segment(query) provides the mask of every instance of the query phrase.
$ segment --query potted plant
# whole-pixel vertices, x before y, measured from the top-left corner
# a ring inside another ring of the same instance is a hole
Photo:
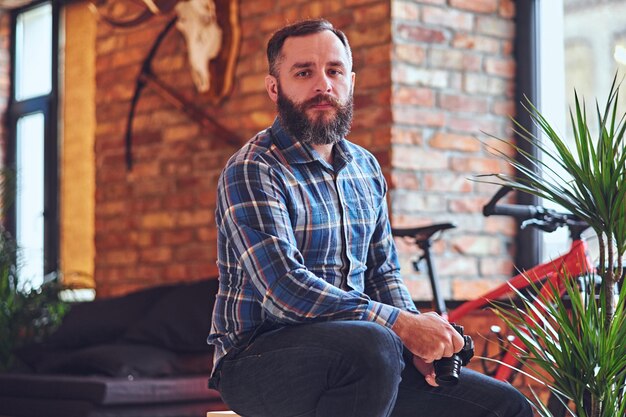
[[[529,193],[560,205],[587,223],[597,236],[600,250],[597,274],[602,278],[598,289],[590,284],[589,292],[582,296],[574,280],[565,285],[569,303],[556,296],[560,290],[553,287],[551,297],[545,297],[519,294],[522,302],[512,309],[496,305],[495,311],[523,343],[523,347],[511,346],[521,364],[521,370],[541,381],[567,406],[568,415],[580,417],[613,417],[626,415],[626,290],[618,290],[623,274],[622,261],[626,248],[626,114],[618,113],[619,85],[616,74],[605,105],[595,105],[596,132],[583,102],[575,95],[575,107],[569,111],[573,134],[573,147],[569,146],[532,103],[526,99],[525,108],[541,134],[534,135],[514,120],[517,136],[541,150],[541,156],[535,156],[514,145],[520,159],[491,148],[517,170],[513,175],[493,174],[498,180],[488,181],[509,186],[521,192]],[[552,416],[533,391],[530,399],[541,416]],[[532,307],[532,303],[538,300],[545,307],[542,311]],[[559,172],[565,170],[572,178],[564,179]],[[586,282],[592,282],[593,277],[589,276]]]
[[[59,325],[62,318],[69,306],[59,299],[58,295],[61,285],[55,273],[46,277],[42,286],[36,289],[18,290],[18,280],[19,252],[18,247],[13,237],[3,226],[4,210],[12,204],[13,176],[10,171],[0,168],[0,372],[9,370],[15,363],[15,357],[14,353],[17,348],[32,342],[39,342]]]

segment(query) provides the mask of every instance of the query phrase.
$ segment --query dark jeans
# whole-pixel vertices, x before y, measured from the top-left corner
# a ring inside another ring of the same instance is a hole
[[[250,346],[232,359],[225,360],[221,369],[221,381],[219,387],[223,400],[237,413],[247,417],[508,417],[532,417],[532,412],[528,402],[519,392],[509,385],[464,368],[458,386],[432,388],[414,367],[399,338],[390,330],[372,322],[340,321],[286,327],[263,334],[254,340]]]

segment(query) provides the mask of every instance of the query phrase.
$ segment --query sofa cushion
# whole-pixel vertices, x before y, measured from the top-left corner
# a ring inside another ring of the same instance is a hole
[[[184,377],[160,378],[139,378],[131,380],[123,378],[84,376],[37,375],[19,374],[0,374],[0,397],[25,397],[33,399],[78,400],[86,401],[96,404],[108,405],[131,404],[157,404],[178,401],[219,401],[220,397],[218,392],[207,388],[208,375],[203,375]]]
[[[176,286],[160,286],[139,291],[122,296],[96,300],[92,302],[81,303],[73,306],[57,330],[47,340],[48,346],[56,348],[76,348],[114,341],[122,336],[127,329],[149,309],[155,301],[172,290]]]
[[[123,336],[123,341],[128,342],[146,344],[157,346],[177,352],[210,352],[211,349],[207,343],[207,338],[211,324],[211,317],[218,287],[218,279],[209,279],[186,284],[181,284],[159,299],[141,319],[132,324]]]
[[[212,365],[212,352],[198,353],[175,353],[168,350],[153,346],[134,344],[103,344],[84,348],[71,350],[51,350],[41,346],[34,345],[19,351],[19,356],[22,361],[29,366],[30,370],[39,373],[78,375],[101,375],[117,377],[148,377],[201,374],[210,372]]]

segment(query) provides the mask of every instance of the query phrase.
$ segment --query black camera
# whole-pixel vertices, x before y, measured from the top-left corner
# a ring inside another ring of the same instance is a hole
[[[452,386],[457,384],[458,382],[461,366],[466,366],[474,355],[474,343],[471,337],[464,335],[463,327],[455,324],[451,324],[454,329],[464,338],[464,346],[459,352],[450,357],[443,358],[434,362],[436,381],[440,386]]]

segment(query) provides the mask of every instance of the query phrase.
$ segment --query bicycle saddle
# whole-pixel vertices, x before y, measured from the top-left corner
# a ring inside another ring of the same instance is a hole
[[[411,237],[418,241],[424,241],[428,240],[436,233],[443,230],[451,229],[456,227],[456,225],[452,223],[439,223],[421,227],[409,228],[392,228],[392,235],[400,237]]]

